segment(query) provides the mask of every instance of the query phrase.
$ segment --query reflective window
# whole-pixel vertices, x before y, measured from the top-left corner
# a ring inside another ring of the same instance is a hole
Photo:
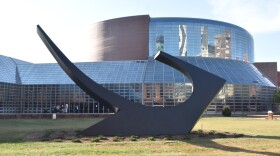
[[[183,18],[151,18],[150,22],[149,37],[149,55],[153,56],[157,51],[162,50],[169,53],[174,56],[193,56],[212,57],[245,61],[248,62],[254,62],[254,45],[252,36],[248,32],[242,28],[232,24],[216,21],[203,19]]]

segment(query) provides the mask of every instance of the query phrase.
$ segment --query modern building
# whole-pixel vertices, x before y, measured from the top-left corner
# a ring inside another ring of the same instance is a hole
[[[244,29],[235,25],[219,21],[191,18],[151,18],[147,15],[142,15],[108,20],[94,24],[90,32],[92,44],[91,62],[83,62],[75,63],[77,67],[98,83],[118,94],[137,103],[153,107],[172,107],[180,104],[191,96],[193,87],[188,78],[178,71],[153,59],[154,54],[160,50],[164,51],[183,60],[226,79],[226,83],[208,108],[207,113],[220,114],[223,106],[229,106],[235,114],[257,113],[266,112],[271,106],[273,93],[276,89],[275,85],[253,65],[254,61],[254,48],[252,36]],[[111,111],[87,95],[71,80],[56,63],[35,64],[4,56],[0,56],[0,113],[4,114],[11,113],[49,113],[57,111],[63,113],[108,113]]]

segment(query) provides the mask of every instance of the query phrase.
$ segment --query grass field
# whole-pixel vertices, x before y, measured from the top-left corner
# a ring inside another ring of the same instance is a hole
[[[64,140],[59,139],[48,141],[31,141],[26,138],[32,136],[36,136],[36,134],[46,134],[46,132],[52,131],[52,133],[64,131],[76,131],[81,130],[101,120],[102,119],[59,119],[55,120],[39,119],[35,120],[25,119],[18,119],[0,120],[0,155],[280,155],[280,120],[268,120],[245,118],[220,118],[215,117],[211,118],[204,118],[200,119],[193,131],[213,132],[217,133],[219,132],[244,134],[244,137],[232,138],[218,138],[209,136],[199,137],[190,136],[190,138],[183,140],[185,139],[162,140],[148,141],[148,139],[141,139],[141,141],[125,141],[115,142],[111,141],[99,142],[91,142],[91,138],[81,137],[82,143],[76,143],[71,140],[64,139]]]

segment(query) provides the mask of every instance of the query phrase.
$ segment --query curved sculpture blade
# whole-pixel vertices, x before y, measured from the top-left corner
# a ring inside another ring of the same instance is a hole
[[[116,112],[123,106],[127,104],[127,101],[130,101],[122,97],[104,88],[100,85],[93,81],[86,75],[75,66],[61,51],[53,42],[38,24],[37,27],[37,32],[40,37],[53,56],[61,67],[72,80],[82,89],[89,95],[109,108],[113,111]]]
[[[63,54],[42,29],[38,24],[37,31],[40,37],[59,64],[62,68],[73,81],[90,96],[118,113],[86,129],[82,133],[85,135],[153,135],[176,134],[184,134],[191,131],[197,121],[207,107],[223,86],[225,82],[225,80],[215,75],[203,70],[184,61],[163,52],[159,52],[155,57],[155,59],[168,65],[180,71],[188,77],[192,81],[194,89],[190,98],[178,106],[172,107],[153,107],[145,106],[141,104],[132,102],[102,87],[87,76],[81,71]]]

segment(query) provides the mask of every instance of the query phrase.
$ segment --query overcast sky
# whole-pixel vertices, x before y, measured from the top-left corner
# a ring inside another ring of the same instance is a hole
[[[280,46],[280,0],[0,0],[0,54],[36,63],[49,62],[56,62],[46,48],[36,33],[36,25],[39,24],[67,56],[74,62],[82,61],[86,61],[89,52],[88,48],[88,32],[90,25],[96,22],[119,17],[148,14],[152,17],[190,17],[212,19],[227,22],[243,27],[253,35],[255,43],[255,62],[278,62],[278,70],[280,70],[280,51],[278,47]]]

